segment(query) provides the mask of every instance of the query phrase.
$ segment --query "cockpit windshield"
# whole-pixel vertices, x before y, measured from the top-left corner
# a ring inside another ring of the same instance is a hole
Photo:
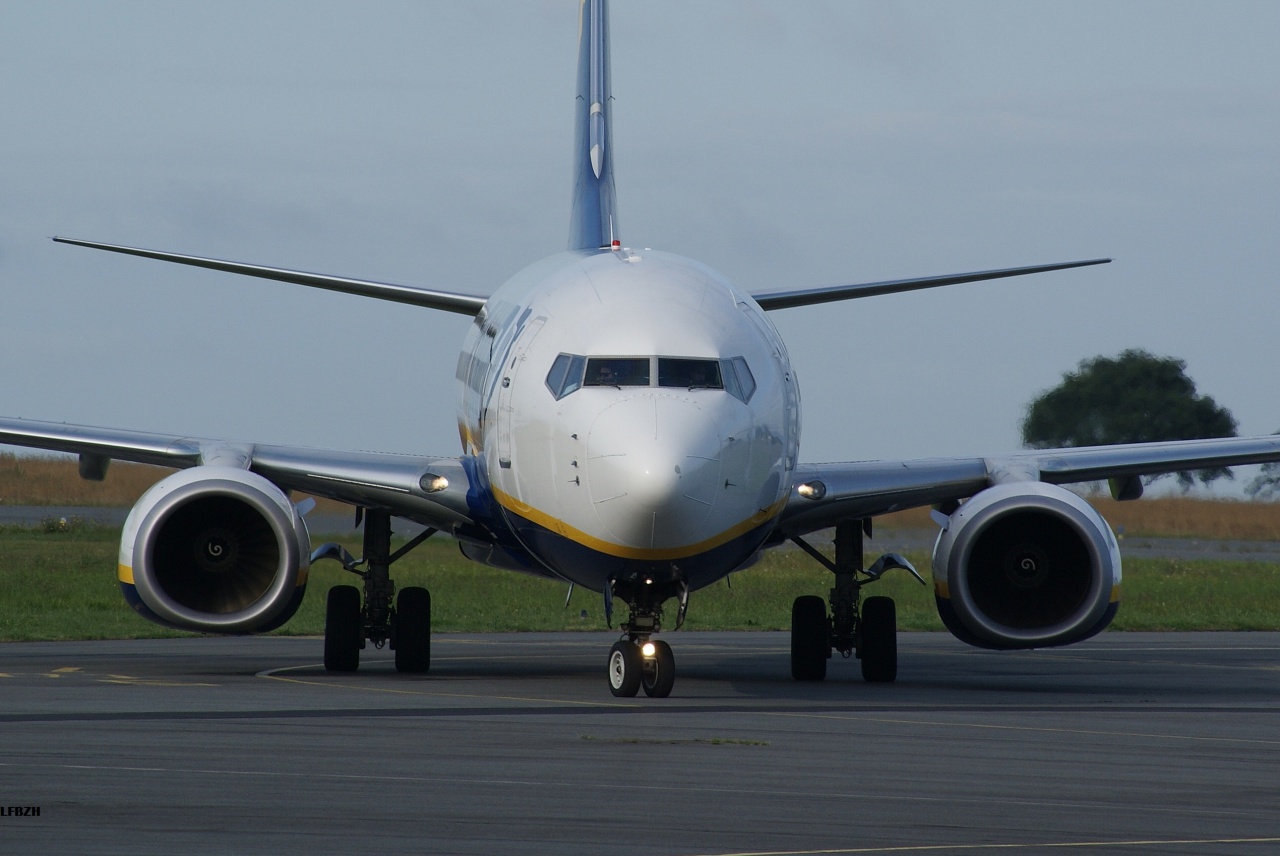
[[[650,386],[650,358],[612,358],[588,358],[584,386]]]
[[[648,387],[677,388],[691,390],[724,390],[744,402],[749,402],[755,390],[755,382],[743,356],[726,359],[656,356],[630,357],[589,357],[562,353],[556,357],[546,379],[546,386],[558,401],[582,387]]]
[[[717,360],[664,357],[659,357],[658,362],[658,386],[663,387],[680,387],[692,389],[723,389],[719,364]]]

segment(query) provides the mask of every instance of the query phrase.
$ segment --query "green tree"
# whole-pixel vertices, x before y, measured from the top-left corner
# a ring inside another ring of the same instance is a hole
[[[1113,358],[1101,356],[1081,361],[1076,372],[1066,373],[1059,385],[1041,394],[1030,403],[1022,427],[1023,443],[1032,448],[1072,447],[1236,436],[1236,422],[1228,410],[1217,405],[1211,397],[1198,395],[1193,381],[1185,374],[1185,362],[1171,357],[1157,357],[1144,350],[1130,349]],[[1197,477],[1204,484],[1231,473],[1227,467],[1177,473],[1182,489],[1191,487]]]
[[[1254,498],[1269,499],[1280,498],[1280,462],[1270,462],[1262,466],[1257,476],[1251,480],[1245,491]]]

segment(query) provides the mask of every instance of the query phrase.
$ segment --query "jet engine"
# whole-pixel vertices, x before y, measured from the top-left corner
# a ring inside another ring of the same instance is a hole
[[[308,533],[301,516],[284,492],[262,476],[234,467],[202,466],[177,472],[154,485],[131,510],[123,530],[119,556],[119,579],[125,598],[144,617],[169,627],[200,632],[231,634],[267,632],[280,626],[296,612],[305,591],[310,558]]]
[[[1003,649],[1047,647],[1069,644],[1090,637],[1105,628],[1116,614],[1121,580],[1121,561],[1115,537],[1105,520],[1085,500],[1058,486],[1037,482],[1015,482],[990,487],[964,502],[947,520],[935,544],[932,564],[938,613],[950,631],[961,640],[980,647]]]

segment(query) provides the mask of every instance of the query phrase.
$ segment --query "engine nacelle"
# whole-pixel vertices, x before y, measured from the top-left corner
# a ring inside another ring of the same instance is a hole
[[[1036,482],[1018,482],[993,486],[968,499],[950,518],[935,545],[932,565],[938,611],[949,630],[961,640],[982,647],[1002,649],[1047,647],[1074,643],[1098,633],[1110,623],[1117,610],[1121,579],[1121,561],[1115,537],[1105,520],[1085,500],[1058,486]]]
[[[227,634],[267,632],[280,626],[296,612],[305,591],[310,559],[309,539],[304,521],[286,495],[267,479],[246,470],[220,466],[201,466],[177,472],[154,485],[131,510],[123,530],[119,556],[119,580],[125,598],[140,614],[155,622],[178,629]]]

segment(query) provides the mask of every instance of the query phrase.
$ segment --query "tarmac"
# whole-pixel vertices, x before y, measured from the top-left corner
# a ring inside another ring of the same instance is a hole
[[[604,665],[612,634],[437,634],[430,675],[395,674],[390,652],[366,648],[358,674],[330,675],[322,669],[320,639],[275,637],[0,644],[0,853],[233,853],[686,854],[980,853],[1273,854],[1280,851],[1280,633],[1111,634],[1060,650],[1000,653],[972,649],[944,634],[901,634],[899,680],[886,686],[863,683],[856,661],[832,660],[827,682],[806,685],[790,680],[786,633],[665,633],[675,652],[679,678],[669,699],[614,699],[607,690]]]

